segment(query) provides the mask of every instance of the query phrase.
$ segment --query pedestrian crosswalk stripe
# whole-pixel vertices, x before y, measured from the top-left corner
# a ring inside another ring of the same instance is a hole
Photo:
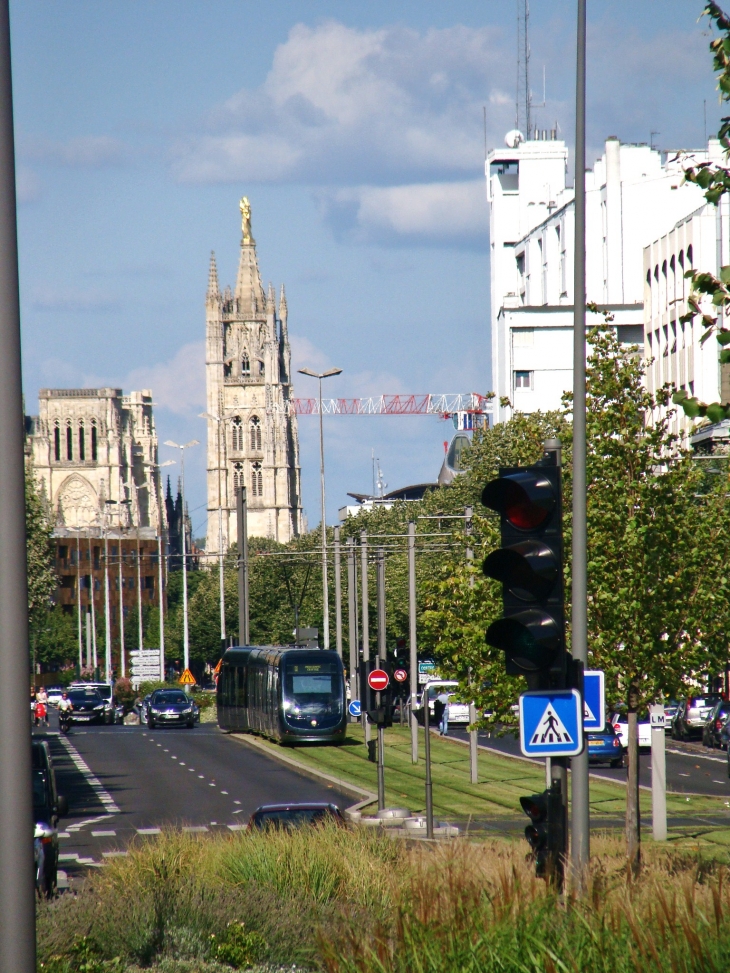
[[[551,703],[549,702],[530,741],[531,746],[551,746],[557,744],[570,744],[574,742],[570,734]]]

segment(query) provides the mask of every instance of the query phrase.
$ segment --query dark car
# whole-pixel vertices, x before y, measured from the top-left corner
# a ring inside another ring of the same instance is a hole
[[[52,896],[57,884],[58,855],[59,851],[57,824],[59,817],[65,815],[68,811],[66,799],[57,793],[55,776],[48,744],[44,741],[33,739],[32,746],[33,816],[36,877],[36,884],[39,894],[48,898]]]
[[[195,704],[182,690],[157,690],[151,695],[147,708],[147,725],[153,729],[157,726],[168,725],[183,725],[189,728],[193,728],[195,724]]]
[[[87,689],[75,688],[69,690],[68,697],[73,707],[72,718],[72,723],[107,723],[107,704],[96,689]]]
[[[685,741],[702,736],[704,725],[714,707],[722,699],[718,693],[705,693],[705,694],[689,697],[681,701],[672,724],[672,738],[676,740]]]
[[[589,763],[608,763],[613,767],[622,767],[624,760],[624,751],[620,737],[611,723],[607,721],[604,730],[599,732],[591,732],[587,734]]]
[[[714,707],[704,725],[702,735],[702,741],[704,746],[712,748],[718,748],[725,749],[727,746],[727,737],[723,737],[723,731],[730,715],[730,701],[722,699]]]
[[[268,827],[275,828],[292,828],[329,822],[344,825],[345,820],[338,806],[330,803],[294,803],[288,804],[263,805],[254,812],[249,821],[249,829],[255,829],[262,830]]]

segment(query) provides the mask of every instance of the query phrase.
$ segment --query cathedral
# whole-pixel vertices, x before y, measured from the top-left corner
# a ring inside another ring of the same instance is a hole
[[[208,526],[206,552],[219,552],[219,514],[222,520],[223,551],[237,541],[236,488],[247,487],[248,535],[287,542],[303,530],[297,421],[291,403],[293,395],[285,293],[282,285],[277,312],[275,293],[271,284],[266,295],[261,284],[249,202],[245,197],[240,202],[242,233],[238,273],[234,292],[228,287],[220,293],[215,257],[211,255],[206,303],[206,380],[208,419],[207,467]]]

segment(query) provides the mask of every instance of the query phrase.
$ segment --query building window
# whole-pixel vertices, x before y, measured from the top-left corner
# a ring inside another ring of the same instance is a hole
[[[66,457],[68,461],[73,461],[73,442],[72,429],[70,421],[68,421],[66,429]]]
[[[234,491],[241,489],[244,485],[244,480],[243,467],[241,463],[236,463],[233,467],[233,481]]]
[[[260,462],[252,464],[252,474],[251,479],[252,495],[255,497],[263,497],[263,476]]]
[[[252,452],[260,452],[262,447],[261,428],[260,421],[257,416],[253,416],[250,421],[250,448]]]
[[[533,371],[517,371],[514,373],[515,377],[515,389],[532,389],[532,383]]]
[[[241,417],[235,416],[232,421],[232,447],[233,451],[243,451],[243,430],[240,418]]]
[[[58,462],[61,460],[61,450],[60,427],[58,420],[56,420],[54,430],[54,453],[55,461]]]
[[[262,376],[265,374],[265,366],[263,361],[259,361],[258,363],[259,375]]]
[[[91,457],[92,461],[97,462],[97,429],[96,424],[94,420],[92,420],[91,435]]]
[[[241,364],[241,374],[245,377],[250,376],[250,360],[248,354],[244,353],[242,357]]]
[[[85,433],[83,421],[79,423],[78,441],[79,445],[79,458],[81,462],[85,462]]]

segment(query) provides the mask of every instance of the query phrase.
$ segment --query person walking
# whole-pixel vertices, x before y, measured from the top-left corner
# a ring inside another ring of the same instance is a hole
[[[445,737],[448,733],[449,701],[449,697],[447,693],[442,693],[437,697],[437,702],[441,704],[441,717],[439,723],[439,734]]]

